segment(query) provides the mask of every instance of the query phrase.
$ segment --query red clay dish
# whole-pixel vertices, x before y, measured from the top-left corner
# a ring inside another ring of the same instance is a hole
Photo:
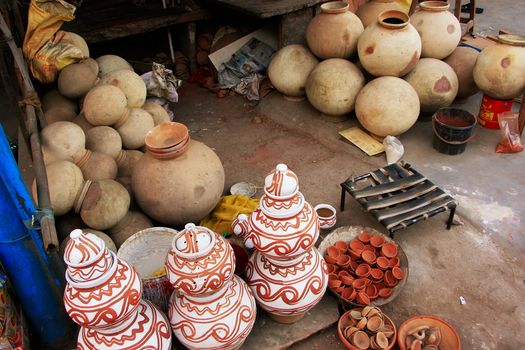
[[[371,237],[369,233],[364,232],[358,235],[359,242],[360,241],[366,244],[367,243],[369,242]]]
[[[395,244],[388,242],[386,243],[384,243],[381,249],[383,255],[388,258],[394,258],[397,256],[398,250],[397,252],[397,247]]]
[[[384,243],[384,239],[383,237],[379,235],[376,235],[371,237],[370,242],[371,245],[377,248],[380,248]]]

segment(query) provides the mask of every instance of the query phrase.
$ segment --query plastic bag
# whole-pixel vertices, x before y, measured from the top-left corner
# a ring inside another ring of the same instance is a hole
[[[62,0],[32,0],[29,8],[28,23],[26,34],[24,41],[23,52],[33,76],[38,80],[44,83],[50,83],[56,80],[59,71],[66,66],[79,61],[84,58],[81,50],[72,44],[61,41],[58,35],[56,41],[54,38],[63,23],[73,20],[76,7]]]
[[[153,96],[165,99],[170,102],[174,103],[178,102],[178,92],[175,90],[181,86],[182,81],[176,78],[171,70],[166,69],[164,65],[153,62],[152,67],[152,71],[146,73],[141,76],[146,85],[148,96]]]
[[[400,141],[400,140],[393,136],[386,136],[383,141],[383,147],[384,145],[387,161],[387,163],[390,164],[397,163],[401,159],[404,154],[404,147]]]
[[[496,148],[496,153],[514,153],[521,152],[523,149],[520,138],[519,123],[519,113],[503,113],[498,116],[498,121],[500,128],[500,140]]]

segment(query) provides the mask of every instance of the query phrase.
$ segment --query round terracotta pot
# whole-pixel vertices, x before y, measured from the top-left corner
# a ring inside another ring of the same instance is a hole
[[[382,137],[390,135],[397,136],[408,130],[417,120],[420,110],[420,105],[418,95],[412,86],[402,79],[394,77],[380,77],[367,84],[361,91],[357,97],[356,104],[356,114],[359,121],[363,127],[373,134]]]
[[[140,108],[131,108],[127,114],[123,115],[121,119],[113,126],[121,136],[123,148],[130,149],[137,149],[145,145],[144,140],[146,135],[154,126],[153,119],[149,113]]]
[[[85,134],[79,126],[71,122],[61,121],[46,126],[41,132],[41,137],[42,147],[46,149],[46,154],[45,159],[46,163],[50,160],[62,160],[75,161],[75,159],[83,155],[85,150]]]
[[[70,64],[62,69],[58,75],[57,84],[60,94],[71,99],[77,99],[83,97],[96,83],[98,75],[98,65],[95,60],[88,58],[76,63]]]
[[[93,125],[92,125],[86,120],[83,112],[81,112],[74,118],[72,122],[79,126],[83,131],[85,134],[89,129],[93,128]]]
[[[105,55],[96,58],[99,68],[99,76],[101,77],[111,72],[123,69],[126,69],[134,72],[133,68],[126,60],[119,56],[109,54]]]
[[[500,35],[498,44],[486,47],[479,55],[475,65],[473,73],[475,82],[479,89],[492,98],[503,100],[509,100],[518,97],[522,94],[525,87],[525,39],[520,36],[510,36]]]
[[[305,94],[305,87],[308,76],[318,63],[317,59],[308,49],[301,45],[296,44],[283,47],[273,56],[268,69],[268,76],[274,87],[288,99],[302,99]]]
[[[140,151],[136,150],[121,150],[118,155],[116,159],[118,167],[118,178],[127,177],[131,177],[134,167],[138,160],[145,154]]]
[[[86,132],[86,148],[92,151],[106,154],[110,156],[114,159],[116,159],[122,150],[122,141],[120,136],[116,130],[110,127],[106,126],[98,126],[92,128]]]
[[[147,100],[142,108],[146,111],[152,116],[154,123],[155,127],[156,126],[163,122],[168,122],[170,121],[170,117],[166,109],[157,103],[156,102]]]
[[[391,10],[404,12],[404,7],[395,0],[372,0],[367,2],[362,5],[357,9],[356,14],[360,19],[365,29],[372,24],[376,23],[379,14],[385,11],[391,11]]]
[[[53,107],[44,112],[44,117],[48,125],[59,121],[66,121],[70,122],[74,120],[76,116],[77,115],[75,111],[71,109],[62,107]]]
[[[48,186],[52,210],[56,216],[63,215],[70,211],[73,207],[76,199],[81,190],[84,183],[84,179],[80,168],[71,162],[63,160],[59,160],[46,165],[46,171],[48,182]],[[32,195],[34,202],[38,205],[36,182],[34,179],[32,187]]]
[[[453,69],[447,64],[440,60],[432,58],[425,58],[420,60],[412,72],[403,78],[417,91],[421,106],[421,111],[426,112],[434,112],[441,108],[450,106],[456,97],[458,90],[458,79]]]
[[[450,55],[457,46],[461,38],[461,27],[458,19],[447,9],[451,6],[445,1],[424,1],[419,4],[419,8],[411,17],[411,22],[417,30],[420,35],[422,43],[422,57],[442,59]]]
[[[358,43],[358,52],[360,61],[363,67],[371,74],[375,76],[389,76],[402,77],[411,71],[416,65],[419,60],[421,53],[421,40],[416,30],[409,22],[409,18],[405,13],[398,11],[387,11],[381,13],[378,17],[377,21],[368,26],[360,37]]]
[[[89,91],[84,100],[83,105],[83,110],[86,120],[91,124],[95,126],[110,126],[116,123],[128,111],[126,95],[118,87],[111,85],[98,85]]]
[[[130,197],[126,189],[119,183],[113,180],[107,180],[93,181],[87,180],[80,194],[75,202],[75,212],[79,213],[84,223],[90,227],[99,230],[105,230],[114,226],[121,221],[128,211],[130,203]]]
[[[78,159],[75,163],[81,170],[85,180],[95,180],[115,179],[117,174],[117,165],[115,160],[110,156],[104,153],[97,152],[93,152],[89,150],[85,150],[84,154]]]
[[[348,58],[354,54],[357,46],[358,39],[364,29],[360,19],[353,13],[349,11],[349,4],[343,1],[332,1],[321,5],[321,12],[312,19],[307,27],[306,40],[311,51],[318,57],[323,59],[332,58]]]
[[[51,109],[56,108],[62,108],[67,109],[72,111],[76,114],[78,111],[78,106],[76,102],[67,98],[63,96],[56,90],[50,90],[43,95],[41,99],[42,107],[42,111],[46,112]]]
[[[313,69],[306,82],[306,94],[309,101],[314,107],[326,115],[335,116],[342,116],[349,113],[354,110],[356,96],[364,85],[365,81],[362,72],[353,64],[345,59],[327,59],[319,64]]]
[[[136,162],[132,175],[132,189],[138,204],[148,216],[160,222],[171,225],[178,225],[190,222],[197,222],[213,210],[223,192],[225,177],[221,161],[211,149],[202,143],[192,140],[188,138],[177,145],[164,149],[154,148],[150,141],[146,141],[147,152]],[[159,138],[165,141],[172,137],[171,131],[166,133],[162,132],[171,123],[163,123],[153,128],[152,133],[158,134]]]
[[[117,224],[109,229],[108,233],[115,244],[118,248],[130,237],[136,233],[145,229],[153,227],[153,223],[151,221],[147,216],[140,212],[136,211],[129,211]]]
[[[146,98],[147,91],[145,83],[139,75],[128,69],[120,69],[108,73],[101,77],[99,84],[102,85],[113,85],[119,88],[126,96],[128,108],[139,108],[144,105]]]
[[[457,76],[458,80],[458,89],[457,98],[466,98],[476,94],[479,90],[474,80],[473,72],[479,53],[477,50],[466,46],[460,46],[455,49],[452,54],[443,61],[448,64],[453,69]]]

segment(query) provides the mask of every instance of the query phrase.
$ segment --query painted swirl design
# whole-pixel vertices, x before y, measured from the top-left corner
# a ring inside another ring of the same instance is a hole
[[[79,237],[74,239],[71,239],[66,246],[64,256],[65,260],[69,262],[78,263],[84,263],[96,257],[100,252],[102,248],[97,241],[99,237],[95,237],[93,241],[90,236],[84,234]]]
[[[85,267],[79,268],[74,268],[70,267],[68,268],[71,278],[75,281],[89,281],[100,277],[109,269],[112,262],[112,257],[108,250],[106,250],[106,253],[99,259],[92,264]]]
[[[131,317],[135,319],[125,328],[116,333],[100,333],[96,329],[82,328],[81,332],[79,335],[77,349],[92,350],[111,350],[115,349],[124,350],[167,350],[171,349],[171,330],[165,316],[160,312],[148,301],[142,300],[135,313]]]
[[[248,284],[252,290],[260,306],[264,309],[270,312],[281,315],[288,315],[307,311],[314,307],[320,300],[324,294],[328,282],[326,264],[324,260],[314,247],[305,254],[304,260],[292,266],[282,266],[276,265],[269,261],[264,255],[259,252],[255,252],[249,262],[246,272],[246,277]]]
[[[235,256],[232,248],[223,238],[217,235],[216,245],[209,254],[196,260],[184,259],[176,255],[176,253],[171,249],[166,260],[167,274],[170,282],[175,288],[183,291],[184,293],[194,295],[203,294],[216,291],[222,288],[226,282],[232,278],[235,268]]]
[[[104,285],[93,288],[85,289],[75,288],[67,283],[64,296],[64,302],[66,310],[74,322],[82,326],[103,328],[125,319],[135,311],[140,301],[142,293],[142,288],[140,278],[134,267],[119,259],[117,268],[114,274]]]
[[[300,204],[301,200],[301,196],[298,194],[296,195],[290,199],[284,200],[280,200],[272,198],[271,197],[266,195],[262,197],[263,203],[266,208],[271,209],[269,208],[276,210],[287,210],[291,208]]]
[[[255,321],[256,311],[255,301],[247,285],[236,275],[221,291],[206,297],[187,296],[176,292],[170,303],[170,322],[175,335],[183,345],[191,349],[231,349],[240,346],[251,330]]]
[[[296,184],[298,183],[298,179],[295,173],[291,171],[282,172],[278,171],[274,171],[268,174],[272,176],[271,184],[265,188],[267,192],[275,196],[282,196],[288,194],[283,192],[283,185],[287,182],[292,182]],[[297,187],[292,190],[296,191]],[[287,179],[287,177],[290,178],[291,179]]]

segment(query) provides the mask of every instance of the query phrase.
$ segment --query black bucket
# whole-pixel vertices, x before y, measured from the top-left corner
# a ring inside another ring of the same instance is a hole
[[[468,142],[473,139],[474,135],[472,133],[476,125],[477,121],[475,116],[465,110],[454,108],[442,108],[435,113],[432,117],[432,121],[434,133],[433,147],[441,153],[451,155],[455,155],[463,153]]]

